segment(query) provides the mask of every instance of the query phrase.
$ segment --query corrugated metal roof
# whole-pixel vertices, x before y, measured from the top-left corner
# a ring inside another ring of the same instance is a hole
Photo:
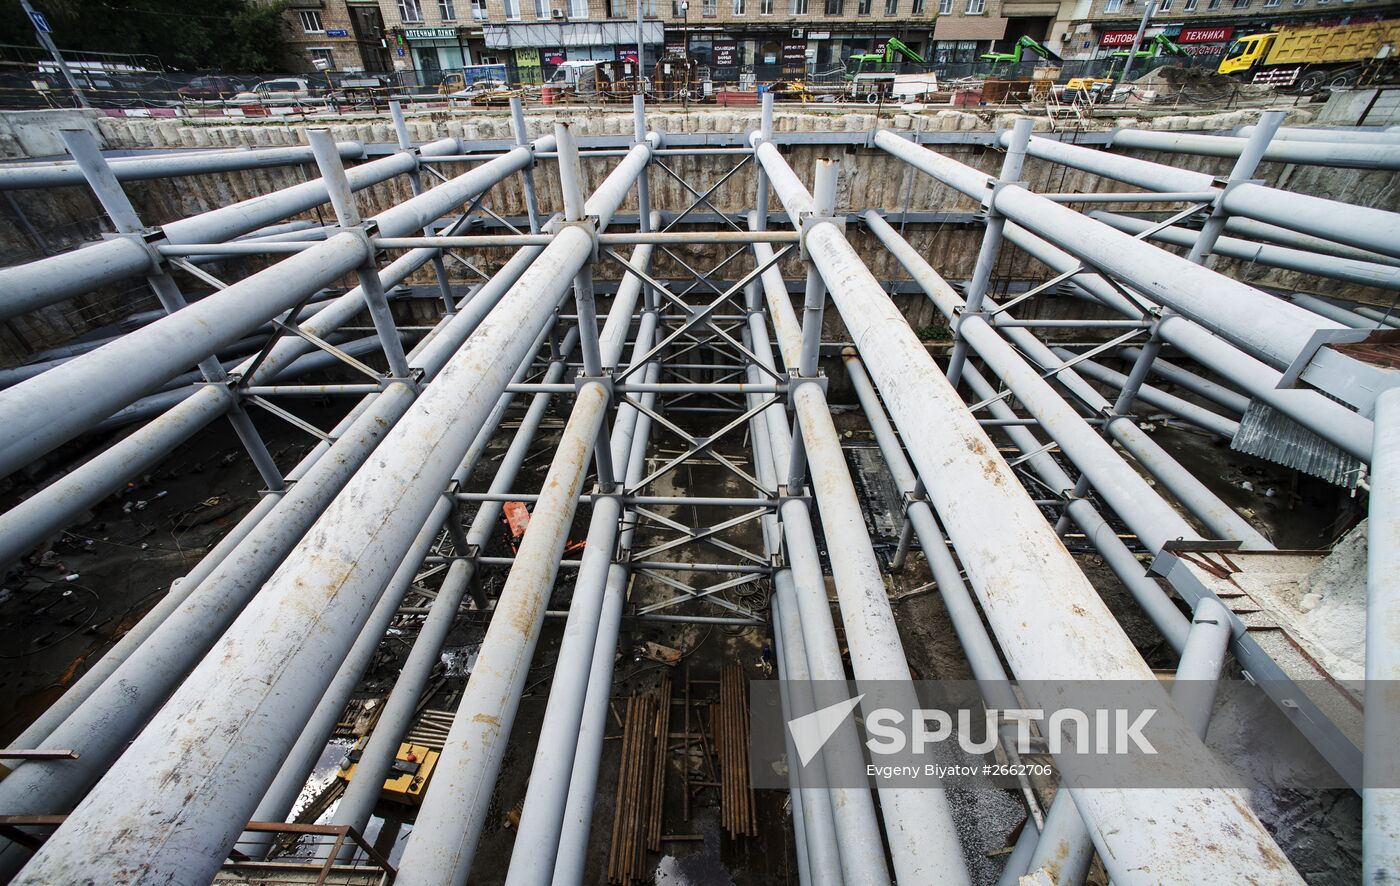
[[[1282,413],[1254,399],[1241,418],[1239,429],[1230,443],[1232,449],[1290,467],[1348,489],[1355,488],[1361,476],[1362,462]]]

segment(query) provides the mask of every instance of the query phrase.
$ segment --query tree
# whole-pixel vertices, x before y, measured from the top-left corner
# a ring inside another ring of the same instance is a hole
[[[188,0],[30,0],[35,8],[43,12],[53,27],[52,37],[61,49],[157,56],[166,67],[186,71],[221,71],[231,73],[261,73],[285,68],[288,26],[282,18],[288,0],[199,0],[193,3]],[[0,42],[29,45],[35,42],[29,21],[15,0],[0,0]]]

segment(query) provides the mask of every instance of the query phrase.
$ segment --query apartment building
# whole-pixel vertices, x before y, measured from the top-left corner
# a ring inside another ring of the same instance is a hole
[[[687,53],[709,67],[714,80],[728,82],[763,81],[841,70],[852,53],[874,51],[896,36],[921,54],[931,49],[938,0],[642,0],[641,40],[648,70],[662,55]],[[565,60],[635,60],[638,40],[637,0],[380,0],[380,9],[390,36],[393,66],[401,72],[412,70],[424,82],[433,82],[445,71],[464,64],[505,63],[522,82],[538,82]]]
[[[1049,39],[1067,59],[1099,58],[1131,45],[1144,10],[1143,2],[1154,4],[1146,37],[1164,34],[1203,62],[1219,59],[1236,37],[1288,26],[1332,25],[1400,17],[1400,4],[1391,0],[1070,0],[1062,5],[1062,14],[1052,26]]]
[[[293,0],[283,17],[292,54],[297,63],[296,70],[306,72],[324,71],[345,73],[358,72],[385,72],[391,69],[389,44],[379,6],[372,0],[349,2],[345,0]]]

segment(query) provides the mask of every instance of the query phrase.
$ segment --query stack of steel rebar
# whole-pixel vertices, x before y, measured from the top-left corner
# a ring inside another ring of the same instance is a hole
[[[660,851],[671,700],[671,681],[667,676],[656,691],[634,694],[628,699],[622,742],[622,751],[609,860],[609,882],[627,884],[644,879],[645,851]]]
[[[746,679],[741,666],[725,666],[721,672],[719,702],[711,707],[711,720],[720,766],[722,825],[732,837],[757,835],[753,796],[749,774],[749,718]]]

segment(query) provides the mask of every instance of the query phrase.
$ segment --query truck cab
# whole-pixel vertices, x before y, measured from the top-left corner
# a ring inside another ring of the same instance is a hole
[[[1217,72],[1223,75],[1248,71],[1262,60],[1276,37],[1275,33],[1266,33],[1241,37],[1233,42],[1227,50],[1218,66]]]

